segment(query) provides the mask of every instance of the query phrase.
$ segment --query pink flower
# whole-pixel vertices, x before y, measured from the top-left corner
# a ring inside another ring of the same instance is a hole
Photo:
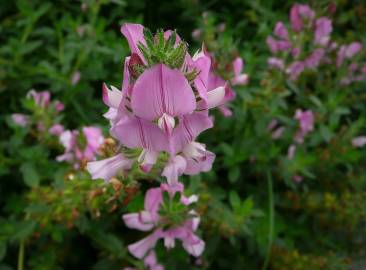
[[[57,100],[56,100],[54,104],[56,111],[59,112],[63,111],[65,107],[63,103]]]
[[[345,52],[345,57],[349,59],[350,59],[362,49],[362,44],[359,42],[353,42],[347,46]]]
[[[52,135],[59,136],[64,132],[64,126],[60,124],[56,124],[52,125],[49,129],[49,133]]]
[[[237,57],[232,63],[234,72],[234,77],[231,81],[233,85],[244,85],[248,83],[248,75],[244,73],[241,73],[243,68],[243,61],[241,57]]]
[[[282,24],[284,23],[280,21],[278,22],[277,22],[274,30],[274,34],[278,37],[282,39],[283,39],[287,40],[288,38],[288,32],[284,24]]]
[[[81,72],[79,71],[77,71],[73,73],[71,79],[71,85],[75,86],[76,85],[77,85],[81,78]]]
[[[325,54],[325,50],[322,48],[316,48],[305,60],[305,64],[307,68],[309,68],[313,69],[317,67],[320,63]]]
[[[311,22],[315,16],[315,12],[307,5],[297,4],[294,5],[293,5],[290,11],[290,18],[291,26],[294,32],[300,32],[304,26],[304,22]]]
[[[286,73],[290,75],[290,80],[296,81],[301,73],[303,72],[305,67],[303,62],[299,61],[296,61],[289,65],[290,66],[286,69]]]
[[[36,92],[36,91],[32,89],[27,94],[27,98],[33,98],[37,106],[44,108],[48,106],[50,102],[50,94],[48,91]]]
[[[24,114],[23,114],[16,113],[11,115],[12,121],[17,125],[23,127],[27,126],[29,122],[29,116],[28,116]]]
[[[352,139],[352,146],[358,148],[360,148],[366,145],[366,136],[358,136],[360,137],[356,137]]]
[[[266,42],[272,53],[275,53],[283,51],[287,51],[292,48],[290,47],[292,46],[290,42],[286,40],[275,40],[272,36],[268,36],[266,40]]]
[[[267,62],[269,66],[269,67],[274,68],[279,70],[283,70],[284,68],[284,61],[282,59],[274,57],[270,57],[267,61]]]
[[[165,247],[169,249],[175,247],[175,239],[181,240],[184,248],[188,253],[196,257],[200,256],[204,249],[205,243],[194,234],[198,227],[200,220],[196,213],[192,210],[189,211],[189,215],[178,224],[171,223],[168,217],[160,216],[160,214],[164,208],[163,201],[163,192],[168,192],[171,204],[173,198],[177,192],[181,194],[180,203],[185,206],[186,206],[198,200],[197,196],[193,195],[187,198],[183,196],[183,185],[176,185],[173,189],[163,183],[160,188],[152,188],[148,190],[145,196],[145,209],[138,213],[132,213],[123,215],[123,219],[127,227],[143,231],[147,231],[154,230],[151,234],[143,239],[135,243],[128,246],[128,249],[132,255],[140,259],[142,259],[148,252],[154,248],[159,239],[164,239]]]
[[[65,150],[64,154],[57,157],[57,161],[66,161],[74,164],[76,168],[79,166],[79,162],[96,160],[94,159],[100,147],[104,143],[104,138],[100,129],[95,127],[84,127],[81,134],[78,130],[66,130],[60,134],[60,143],[64,146]]]
[[[326,46],[328,43],[330,39],[330,34],[332,31],[332,22],[329,18],[325,17],[320,17],[322,18],[317,19],[315,23],[315,38],[314,43],[319,45]]]
[[[123,171],[128,170],[131,168],[134,161],[125,157],[121,154],[118,154],[114,156],[109,158],[97,161],[89,162],[88,161],[87,168],[87,169],[92,176],[92,179],[103,179],[106,181],[108,181],[113,177],[120,171]]]
[[[344,59],[350,59],[362,49],[362,44],[359,42],[353,42],[348,45],[342,45],[339,49],[337,53],[337,63],[336,61],[337,67],[340,67],[343,63]]]
[[[296,134],[295,135],[295,141],[299,143],[303,143],[304,136],[306,135],[314,129],[314,116],[312,111],[311,110],[303,111],[301,109],[297,109],[295,113],[295,119],[299,121],[300,128]]]

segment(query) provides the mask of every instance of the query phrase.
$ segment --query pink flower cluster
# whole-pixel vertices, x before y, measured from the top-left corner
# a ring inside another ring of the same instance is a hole
[[[108,88],[104,83],[103,88],[103,101],[110,108],[104,116],[111,121],[110,133],[115,138],[125,147],[132,149],[139,149],[139,154],[135,157],[126,157],[120,153],[109,159],[88,163],[88,169],[94,179],[101,178],[107,181],[119,171],[128,170],[134,162],[138,162],[141,169],[145,172],[149,172],[162,153],[168,154],[169,158],[162,173],[166,177],[169,184],[173,185],[178,183],[178,176],[185,174],[190,175],[210,170],[215,157],[215,155],[206,149],[205,145],[196,141],[197,136],[203,131],[212,127],[213,123],[208,113],[209,109],[222,105],[233,97],[233,93],[225,81],[211,78],[211,59],[203,50],[192,57],[186,52],[184,63],[180,69],[170,67],[162,62],[150,66],[139,48],[139,44],[147,44],[144,35],[144,26],[136,24],[124,24],[120,30],[126,38],[133,54],[125,59],[123,82],[121,91],[115,87]],[[191,82],[186,78],[186,74],[195,70],[197,71],[197,75]],[[136,66],[144,67],[143,73],[137,76],[134,71]],[[166,31],[164,35],[167,40],[172,35],[172,31]],[[175,47],[179,45],[181,39],[177,36]]]
[[[295,113],[295,114],[294,118],[298,121],[299,127],[296,133],[295,134],[294,139],[295,143],[299,144],[303,144],[305,136],[309,133],[314,130],[314,115],[312,111],[311,110],[303,111],[301,109],[297,109]],[[289,159],[293,159],[295,155],[296,149],[296,144],[291,144],[289,148],[288,149],[288,157]],[[295,175],[293,178],[295,182],[301,182],[302,180],[302,176],[300,175]]]
[[[307,70],[313,70],[322,64],[335,65],[339,68],[344,63],[344,59],[352,60],[354,55],[361,51],[362,45],[358,42],[354,42],[348,45],[339,46],[337,43],[332,41],[330,36],[333,29],[331,19],[324,16],[317,18],[315,13],[308,5],[300,4],[294,4],[290,11],[290,16],[291,30],[289,31],[283,22],[277,22],[272,36],[268,36],[267,40],[267,44],[273,56],[268,59],[268,64],[271,68],[279,70],[288,75],[291,80],[296,81],[303,72]],[[364,80],[366,77],[366,65],[351,64],[348,69],[348,75],[342,80],[342,84],[348,84],[354,81]],[[337,59],[333,61],[331,55],[336,51]],[[306,43],[308,39],[307,36],[311,37],[310,44]]]
[[[144,231],[153,231],[149,236],[129,246],[129,251],[136,257],[142,260],[153,249],[159,239],[164,239],[164,243],[167,248],[173,248],[176,240],[180,240],[185,250],[193,256],[200,256],[204,249],[204,242],[195,234],[200,220],[192,205],[199,198],[195,195],[187,198],[183,195],[184,187],[178,180],[182,174],[192,175],[211,170],[215,155],[206,149],[204,144],[197,142],[197,138],[201,132],[212,127],[213,123],[209,114],[210,109],[223,106],[234,97],[234,93],[229,87],[229,83],[213,73],[213,60],[205,50],[198,51],[192,58],[185,49],[185,44],[174,31],[158,32],[154,37],[140,24],[124,24],[121,29],[129,44],[132,54],[125,59],[122,88],[103,86],[103,101],[110,108],[104,115],[111,123],[110,133],[121,145],[120,150],[116,155],[102,160],[89,162],[86,167],[94,179],[103,179],[107,181],[120,173],[127,173],[136,162],[142,171],[148,173],[156,163],[162,168],[161,175],[166,178],[167,183],[163,184],[158,188],[150,188],[145,195],[145,208],[142,212],[123,215],[123,220],[128,227]],[[243,64],[239,58],[234,61],[235,77],[231,83],[236,84],[243,83],[246,79],[241,72]],[[168,60],[171,55],[158,54],[151,58],[149,55],[170,46],[171,46],[183,55],[174,57],[172,65]],[[168,193],[168,199],[163,196]]]
[[[199,199],[195,194],[187,198],[183,194],[183,185],[179,184],[173,187],[163,183],[160,187],[149,189],[145,195],[144,210],[138,213],[132,213],[123,215],[123,220],[128,227],[142,231],[152,231],[152,233],[145,238],[135,243],[128,246],[129,251],[136,257],[140,259],[144,258],[147,253],[154,248],[159,239],[163,239],[165,247],[169,249],[175,247],[175,240],[180,240],[184,249],[190,254],[197,257],[201,255],[204,249],[205,244],[195,233],[200,222],[200,218],[194,210],[187,210],[187,206],[194,203]],[[162,216],[158,213],[164,212],[164,207],[171,208],[166,204],[173,204],[173,198],[180,194],[180,199],[176,202],[175,207],[182,205],[183,213],[176,213],[180,221],[177,225],[176,217],[171,217],[168,215]],[[163,193],[168,193],[168,203],[163,198]]]
[[[55,158],[58,161],[65,161],[71,164],[77,169],[84,166],[86,162],[95,160],[97,155],[100,148],[104,142],[104,138],[102,132],[100,128],[89,126],[91,127],[83,127],[81,133],[77,130],[68,130],[60,132],[59,140],[65,149],[65,153]]]
[[[51,101],[51,95],[49,91],[45,91],[37,92],[33,89],[28,92],[26,97],[28,103],[31,104],[27,107],[33,111],[33,115],[28,115],[17,113],[12,114],[11,118],[14,123],[19,126],[23,127],[30,126],[34,124],[39,132],[43,132],[48,131],[52,134],[61,129],[57,127],[61,125],[53,121],[59,113],[64,110],[64,104],[57,100],[55,101]]]

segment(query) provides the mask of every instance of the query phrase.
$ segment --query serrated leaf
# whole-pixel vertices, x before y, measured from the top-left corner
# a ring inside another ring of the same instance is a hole
[[[21,174],[22,172],[24,182],[27,186],[31,187],[35,187],[39,186],[40,178],[38,173],[35,167],[32,163],[24,163],[20,168]]]

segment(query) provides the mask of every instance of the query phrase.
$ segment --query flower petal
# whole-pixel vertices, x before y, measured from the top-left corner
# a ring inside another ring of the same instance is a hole
[[[211,170],[212,169],[212,165],[215,159],[215,154],[209,151],[206,151],[205,156],[205,157],[196,160],[194,159],[187,159],[187,166],[184,172],[185,174],[189,175],[193,175],[197,174],[201,172],[207,172]]]
[[[135,243],[128,246],[128,249],[131,254],[137,258],[142,259],[148,251],[154,247],[155,247],[156,243],[159,238],[159,235],[156,231],[145,238]]]
[[[139,55],[142,60],[144,60],[144,58],[137,45],[140,42],[145,45],[145,41],[143,32],[144,28],[142,25],[138,24],[124,23],[121,28],[121,32],[125,37],[127,40],[132,53],[135,53]]]
[[[98,179],[102,178],[106,181],[108,181],[118,173],[118,171],[122,170],[126,170],[130,169],[134,161],[126,158],[121,154],[119,154],[112,157],[105,159],[97,161],[95,161],[87,163],[87,169],[92,176],[92,179]]]
[[[184,75],[178,70],[173,70],[162,64],[157,64],[144,72],[137,80],[134,86],[131,99],[131,106],[134,113],[138,116],[147,120],[154,120],[160,117],[165,113],[171,116],[180,116],[194,111],[196,104],[195,97],[193,91]]]
[[[151,188],[146,192],[145,196],[144,205],[145,210],[151,213],[153,217],[153,219],[155,218],[154,215],[156,215],[160,204],[162,201],[162,192],[160,188]]]
[[[124,222],[128,228],[136,229],[142,231],[147,231],[151,230],[154,226],[154,224],[152,223],[143,223],[140,217],[140,214],[138,213],[129,213],[131,214],[126,214],[122,216]]]
[[[172,158],[171,158],[167,165],[165,167],[162,173],[162,176],[165,176],[169,185],[173,186],[177,184],[178,184],[178,177],[183,174],[186,168],[187,162],[182,156],[178,155]]]
[[[126,116],[112,127],[111,132],[112,136],[118,139],[121,143],[129,148],[142,148],[155,151],[165,151],[168,147],[168,141],[166,135],[162,132],[158,126],[152,123],[142,119],[136,117],[132,117]]]
[[[202,112],[196,112],[192,114],[181,117],[178,125],[173,131],[171,139],[170,152],[172,153],[176,153],[184,148],[185,145],[195,140],[198,135],[205,130],[211,128],[213,124],[211,120],[208,116],[206,111]]]

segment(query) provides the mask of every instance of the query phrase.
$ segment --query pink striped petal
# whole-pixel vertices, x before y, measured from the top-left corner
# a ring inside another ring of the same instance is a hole
[[[160,130],[158,126],[150,122],[136,117],[132,117],[126,116],[119,122],[114,125],[111,130],[111,134],[121,142],[121,143],[129,148],[142,148],[155,151],[165,151],[168,147],[168,141],[166,135]]]
[[[132,109],[136,115],[147,120],[154,120],[159,118],[165,113],[171,116],[179,116],[190,113],[195,109],[196,103],[194,94],[185,76],[178,70],[173,70],[162,64],[157,64],[143,73],[137,80],[134,86],[131,99],[131,105]]]
[[[176,153],[183,149],[185,145],[195,140],[198,135],[205,130],[210,128],[214,125],[211,120],[208,116],[206,111],[201,113],[197,112],[192,114],[184,116],[180,118],[179,124],[174,130],[172,134],[171,140],[170,151],[172,153]]]

